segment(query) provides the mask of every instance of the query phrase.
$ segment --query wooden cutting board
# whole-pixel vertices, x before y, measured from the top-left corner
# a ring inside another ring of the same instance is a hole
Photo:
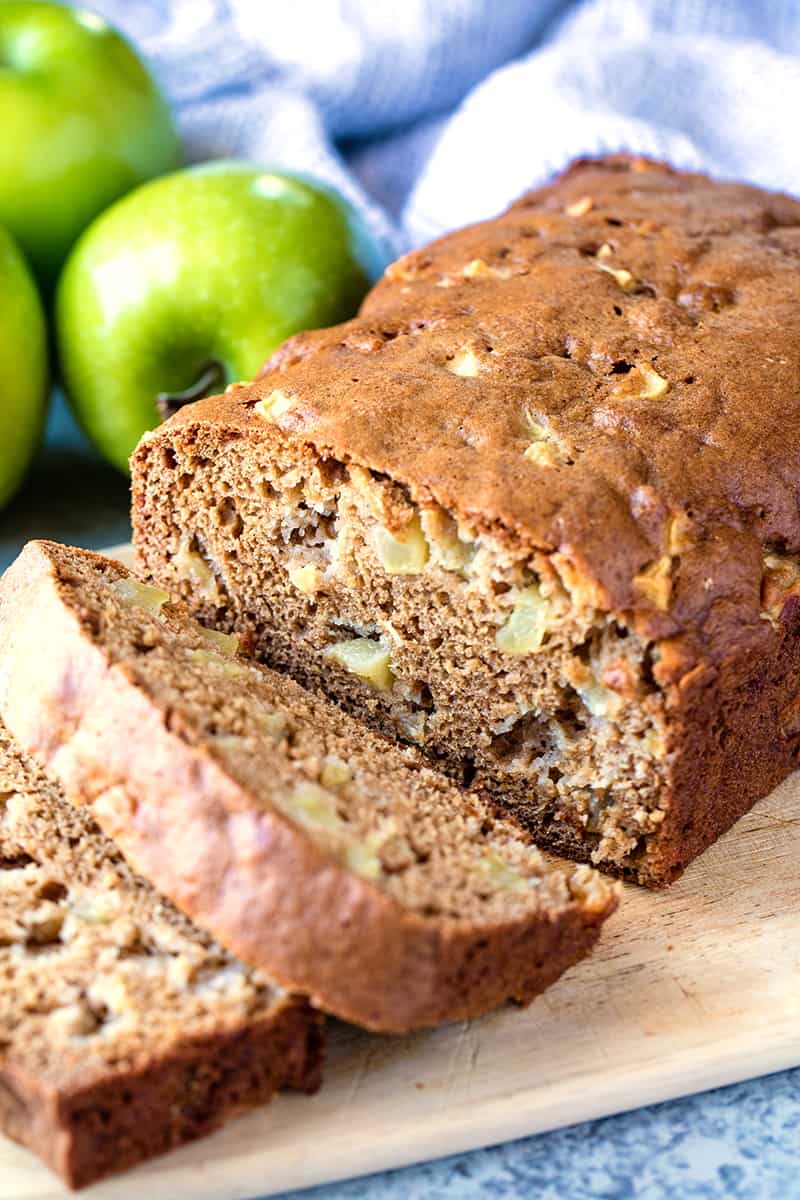
[[[317,1097],[281,1096],[273,1105],[234,1122],[214,1136],[85,1192],[93,1200],[244,1200],[511,1139],[800,1064],[800,772],[763,801],[665,893],[649,893],[629,885],[592,959],[577,966],[527,1010],[508,1008],[479,1020],[405,1038],[379,1038],[334,1024],[325,1083]],[[55,1200],[68,1194],[30,1154],[0,1138],[0,1195],[3,1200]]]

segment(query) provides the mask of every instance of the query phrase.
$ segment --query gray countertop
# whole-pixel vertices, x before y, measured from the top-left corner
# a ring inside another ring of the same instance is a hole
[[[800,1195],[800,1068],[723,1089],[436,1162],[294,1194],[320,1200],[502,1200],[520,1197],[529,1200],[698,1200],[789,1200]],[[0,568],[5,567],[29,537],[48,537],[95,548],[126,540],[129,536],[127,480],[100,462],[73,424],[62,401],[56,397],[43,450],[21,494],[0,517]]]
[[[284,1195],[284,1200],[409,1200],[793,1200],[800,1195],[800,1070],[795,1070],[511,1143],[397,1171]]]

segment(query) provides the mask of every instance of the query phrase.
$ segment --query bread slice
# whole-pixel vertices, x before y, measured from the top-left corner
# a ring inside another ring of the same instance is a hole
[[[473,779],[513,810],[543,845],[661,887],[796,766],[800,721],[800,533],[796,448],[800,434],[800,200],[678,172],[640,158],[583,161],[494,220],[454,233],[390,266],[352,322],[291,338],[255,381],[189,407],[144,438],[133,459],[134,536],[144,576],[189,600],[206,624],[253,633],[256,655],[328,695],[384,732],[417,744],[456,778]],[[383,663],[380,675],[362,670],[368,655]]]
[[[337,1015],[375,1030],[400,1031],[481,1013],[510,997],[526,1002],[590,949],[616,903],[615,889],[587,867],[550,866],[514,823],[496,819],[484,798],[461,791],[427,766],[415,750],[396,747],[288,679],[240,657],[237,639],[205,630],[164,594],[138,583],[119,564],[88,552],[31,542],[0,583],[0,709],[18,740],[48,763],[72,797],[85,801],[134,866],[233,952]]]
[[[68,803],[57,784],[27,758],[0,724],[0,1130],[34,1150],[74,1188],[203,1135],[246,1108],[269,1100],[280,1086],[313,1091],[319,1084],[323,1017],[235,960],[129,869],[112,842],[94,824],[89,813]]]

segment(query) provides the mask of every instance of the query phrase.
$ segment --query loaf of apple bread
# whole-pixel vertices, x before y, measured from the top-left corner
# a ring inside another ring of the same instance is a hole
[[[89,814],[69,803],[55,781],[34,765],[0,724],[0,1130],[33,1150],[71,1186],[77,1188],[205,1134],[250,1106],[267,1101],[281,1085],[313,1092],[319,1083],[323,1032],[321,1015],[233,958],[130,870],[111,841],[94,824]]]
[[[800,522],[797,453],[800,435],[800,202],[748,186],[718,183],[642,159],[619,156],[577,163],[553,184],[524,197],[500,217],[446,237],[390,266],[352,322],[292,338],[273,356],[259,379],[188,408],[143,440],[133,459],[134,530],[140,565],[148,577],[186,597],[206,624],[251,635],[258,654],[390,735],[416,744],[459,780],[489,789],[546,845],[651,885],[664,885],[794,767],[800,734]]]

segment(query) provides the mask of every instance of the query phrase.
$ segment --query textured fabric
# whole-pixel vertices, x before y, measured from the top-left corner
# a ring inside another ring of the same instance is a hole
[[[96,0],[94,5],[135,40],[154,64],[178,111],[190,160],[231,155],[318,175],[345,191],[397,251],[474,219],[492,215],[523,190],[540,183],[576,155],[626,149],[666,158],[680,165],[800,193],[796,123],[800,105],[800,4],[793,0],[480,0],[145,0]]]

